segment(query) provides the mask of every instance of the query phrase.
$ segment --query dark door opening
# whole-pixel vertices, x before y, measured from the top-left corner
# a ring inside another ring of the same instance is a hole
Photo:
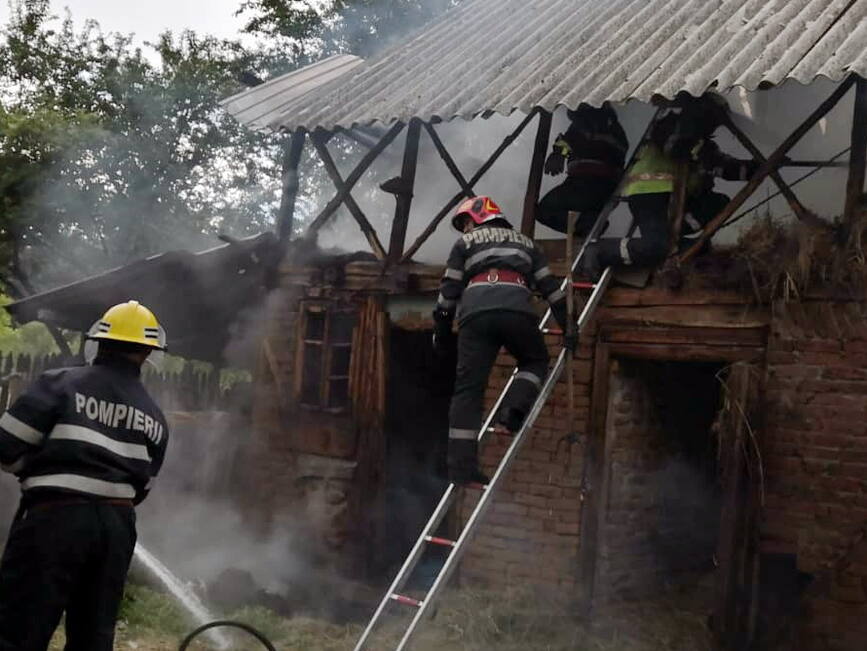
[[[445,465],[448,434],[448,408],[454,384],[455,362],[454,356],[439,357],[432,352],[430,331],[414,331],[393,327],[390,332],[389,379],[387,392],[386,437],[385,519],[384,526],[388,543],[381,551],[382,574],[392,577],[405,558],[434,509],[447,485]]]
[[[711,611],[713,602],[713,571],[719,531],[721,500],[718,478],[718,444],[714,426],[720,408],[722,364],[621,359],[611,363],[606,437],[610,442],[608,492],[602,526],[597,566],[596,597],[600,602],[655,597],[662,590],[687,586],[699,591],[690,593],[691,606]]]

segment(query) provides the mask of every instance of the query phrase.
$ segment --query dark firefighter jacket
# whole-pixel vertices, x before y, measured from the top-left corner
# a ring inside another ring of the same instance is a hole
[[[531,301],[534,288],[550,303],[559,324],[565,323],[565,294],[560,288],[560,281],[550,272],[544,255],[531,239],[511,228],[495,225],[482,225],[458,239],[451,251],[441,285],[441,289],[436,309],[443,314],[440,320],[451,320],[457,310],[459,324],[484,311],[499,310],[535,313]],[[493,273],[490,281],[470,282],[475,276],[491,270],[510,270],[523,275],[524,283],[499,281]]]
[[[99,360],[92,366],[62,368],[44,372],[14,403],[0,418],[0,461],[5,469],[17,475],[25,495],[37,496],[58,493],[78,494],[97,498],[130,499],[137,503],[144,499],[162,464],[168,439],[168,428],[164,416],[140,382],[138,366],[125,360]]]
[[[591,112],[584,112],[574,119],[565,133],[558,136],[553,147],[555,152],[563,155],[568,159],[567,172],[571,176],[600,174],[600,171],[606,174],[617,175],[623,168],[628,147],[628,139],[613,110],[607,111],[601,109]]]

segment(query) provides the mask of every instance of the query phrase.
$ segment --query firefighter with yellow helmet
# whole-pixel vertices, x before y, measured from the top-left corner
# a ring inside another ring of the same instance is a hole
[[[110,651],[113,647],[115,622],[136,539],[134,506],[144,500],[163,462],[169,433],[165,418],[140,381],[141,366],[149,357],[162,354],[166,347],[165,333],[152,312],[134,300],[111,307],[88,331],[85,353],[89,365],[45,371],[0,418],[0,465],[18,477],[23,495],[0,564],[0,651],[44,651],[64,613],[68,651]]]

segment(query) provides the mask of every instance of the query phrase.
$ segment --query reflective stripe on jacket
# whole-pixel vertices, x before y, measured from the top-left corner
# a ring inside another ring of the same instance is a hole
[[[82,494],[90,497],[141,501],[146,495],[163,462],[168,436],[168,428],[164,415],[148,394],[140,380],[138,365],[124,360],[98,358],[93,366],[70,367],[46,371],[26,389],[0,418],[0,464],[18,476],[25,494],[42,492]]]

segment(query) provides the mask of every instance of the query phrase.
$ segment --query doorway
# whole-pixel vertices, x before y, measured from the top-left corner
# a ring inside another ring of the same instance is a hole
[[[437,504],[446,487],[446,452],[448,440],[448,409],[453,388],[456,364],[455,353],[440,357],[432,351],[430,330],[411,330],[393,326],[390,331],[389,374],[386,417],[385,529],[390,543],[380,550],[381,576],[393,576],[398,566],[402,563]],[[425,562],[421,563],[417,575],[425,576]]]
[[[609,382],[608,415],[605,427],[610,446],[606,506],[601,522],[595,598],[601,603],[624,599],[642,599],[668,589],[701,581],[704,574],[713,571],[719,529],[721,498],[718,477],[718,441],[714,428],[721,402],[722,364],[710,362],[675,362],[623,358],[612,360]],[[712,602],[713,589],[700,597]]]
[[[767,334],[764,329],[653,328],[603,329],[594,357],[594,378],[586,485],[590,488],[581,521],[579,609],[588,613],[595,607],[641,601],[668,614],[676,610],[693,621],[702,621],[720,649],[746,649],[754,633],[758,583],[758,526],[762,475],[760,464],[761,366]]]

